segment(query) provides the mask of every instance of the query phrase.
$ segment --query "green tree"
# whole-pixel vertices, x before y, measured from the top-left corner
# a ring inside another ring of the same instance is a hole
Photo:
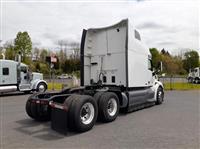
[[[158,62],[161,61],[161,56],[159,52],[156,48],[151,48],[149,49],[152,56],[152,63],[154,68],[157,68],[158,66]]]
[[[3,47],[0,46],[0,59],[4,58],[3,57],[2,55],[3,53]],[[0,41],[1,43],[1,39]]]
[[[24,32],[18,32],[16,37],[14,41],[14,44],[16,53],[21,52],[22,54],[22,61],[26,60],[25,59],[25,57],[27,57],[27,55],[31,54],[32,46],[32,42],[30,37],[29,35],[26,31]]]
[[[161,56],[163,64],[163,72],[167,73],[169,75],[179,74],[183,74],[184,72],[183,67],[182,69],[182,64],[180,59],[181,58],[172,56],[167,52],[161,52]]]
[[[40,72],[41,68],[40,69],[40,64],[41,63],[37,62],[35,64],[35,70],[36,72]]]
[[[14,47],[13,43],[11,42],[13,41],[7,41],[4,45],[5,50],[6,48],[5,54],[5,58],[11,60],[15,60],[16,53]]]
[[[189,51],[184,54],[185,59],[183,61],[183,66],[186,71],[189,72],[189,69],[192,69],[199,66],[199,55],[197,51],[193,50]]]
[[[183,68],[183,64],[182,57],[180,56],[174,56],[173,58],[174,62],[178,67],[177,72],[176,70],[176,74],[183,75],[187,73],[185,69]]]
[[[42,62],[46,62],[46,56],[48,55],[48,51],[46,49],[42,49],[41,53],[40,54],[40,61]]]
[[[40,72],[44,74],[49,74],[49,68],[48,64],[44,63],[40,63]]]

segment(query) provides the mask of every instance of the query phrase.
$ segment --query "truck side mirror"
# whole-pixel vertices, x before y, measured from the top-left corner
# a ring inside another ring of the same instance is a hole
[[[158,63],[158,71],[161,72],[163,71],[163,67],[162,64],[163,66],[162,61],[161,61],[159,62]]]
[[[162,67],[162,61],[158,62],[156,70],[154,67],[153,71],[153,75],[155,75],[160,72],[162,72],[163,68]]]

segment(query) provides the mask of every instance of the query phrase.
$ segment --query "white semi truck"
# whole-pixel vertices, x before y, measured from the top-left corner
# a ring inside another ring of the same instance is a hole
[[[151,56],[149,50],[142,41],[139,33],[130,23],[128,19],[125,19],[114,25],[108,27],[84,29],[82,34],[81,47],[81,87],[75,88],[69,88],[57,93],[46,93],[33,95],[27,100],[26,109],[27,114],[33,119],[41,121],[51,120],[51,127],[59,132],[66,133],[68,129],[72,129],[76,131],[83,132],[91,129],[94,125],[98,116],[98,119],[104,122],[109,122],[113,121],[117,118],[120,108],[122,111],[129,112],[134,111],[139,109],[157,104],[158,105],[163,102],[164,94],[163,84],[157,80],[155,72],[153,72]]]
[[[188,75],[187,79],[189,83],[193,83],[197,84],[200,83],[200,67],[197,67],[193,69],[190,69],[190,71]]]
[[[32,91],[43,92],[47,89],[47,85],[46,81],[43,80],[43,74],[34,72],[30,72],[27,65],[23,64],[23,63],[11,60],[0,59],[0,93],[5,93],[10,92],[19,91],[23,92],[28,93]]]

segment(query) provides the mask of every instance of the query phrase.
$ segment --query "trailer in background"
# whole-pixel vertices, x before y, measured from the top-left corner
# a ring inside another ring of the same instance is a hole
[[[19,91],[23,92],[28,93],[32,91],[43,92],[45,92],[47,88],[47,84],[46,81],[43,80],[43,74],[34,72],[31,72],[28,67],[28,66],[20,62],[18,62],[11,60],[0,59],[0,93],[5,93],[10,92]]]
[[[193,83],[197,84],[200,83],[200,67],[197,67],[193,69],[190,69],[190,71],[188,75],[187,79],[189,83]]]
[[[27,100],[26,107],[26,111],[29,116],[36,120],[42,121],[51,120],[51,125],[53,129],[63,133],[67,132],[68,128],[77,131],[82,132],[90,130],[94,125],[97,119],[97,118],[103,122],[113,122],[117,117],[120,109],[125,112],[130,112],[157,104],[158,105],[163,102],[164,94],[164,89],[162,83],[157,80],[156,73],[153,71],[151,55],[148,49],[142,41],[139,33],[130,23],[128,19],[125,19],[114,25],[102,28],[94,28],[83,30],[81,44],[81,87],[75,88],[69,88],[57,93],[45,93],[33,95]]]

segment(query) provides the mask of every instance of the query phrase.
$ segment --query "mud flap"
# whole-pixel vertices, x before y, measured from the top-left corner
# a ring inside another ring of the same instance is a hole
[[[66,113],[69,113],[65,110],[54,107],[52,107],[51,116],[51,128],[56,131],[62,134],[67,135],[68,129],[68,121],[67,123],[68,114]]]

